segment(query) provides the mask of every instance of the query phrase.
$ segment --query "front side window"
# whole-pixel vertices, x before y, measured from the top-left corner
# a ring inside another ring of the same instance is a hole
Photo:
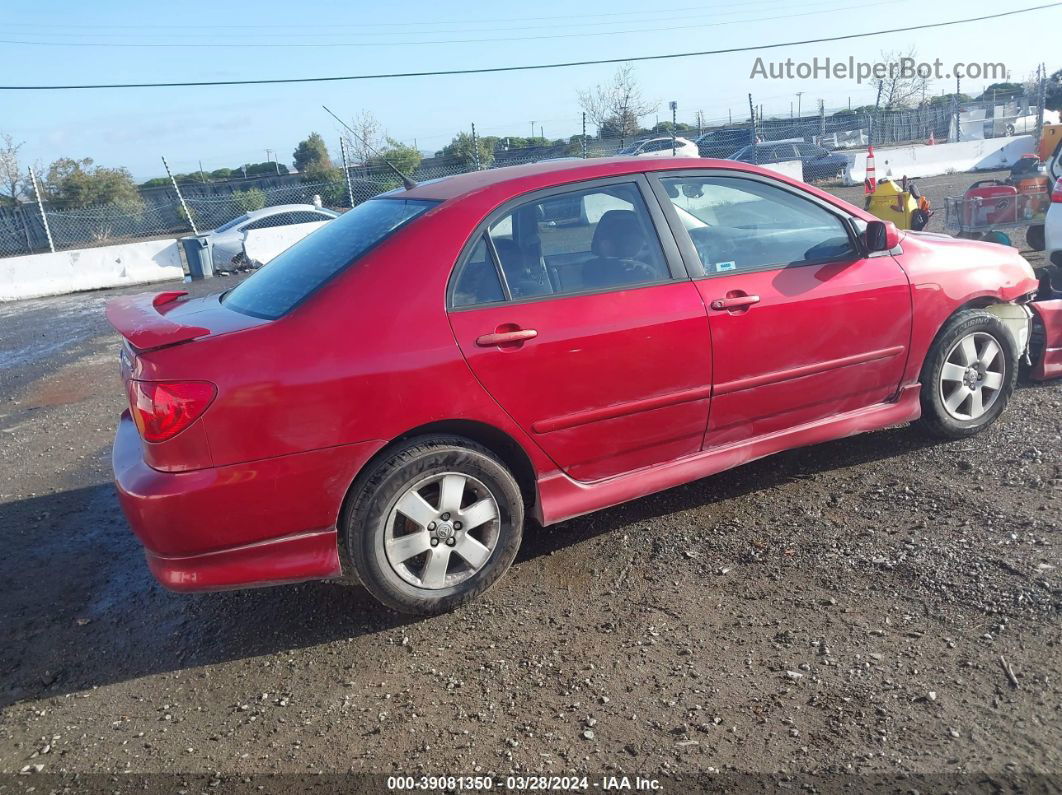
[[[856,254],[847,229],[840,218],[817,204],[793,193],[760,181],[742,178],[689,176],[662,178],[661,182],[695,248],[705,275],[796,266],[852,257]]]
[[[364,202],[296,243],[225,295],[224,303],[227,307],[252,316],[274,319],[286,313],[328,280],[399,228],[436,205],[437,201],[390,199],[379,198]]]
[[[670,272],[647,208],[636,183],[623,183],[556,195],[522,204],[489,226],[488,233],[490,246],[479,240],[456,280],[452,301],[455,306],[468,306],[498,300],[503,288],[497,275],[499,268],[513,301],[611,289],[624,289],[669,280]]]

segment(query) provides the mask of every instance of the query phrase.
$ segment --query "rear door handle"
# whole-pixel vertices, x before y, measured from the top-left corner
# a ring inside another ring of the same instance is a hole
[[[753,295],[743,295],[713,300],[710,305],[711,309],[716,310],[727,310],[736,308],[747,307],[757,303],[761,300],[759,296]]]
[[[514,330],[491,333],[481,336],[476,339],[476,344],[481,347],[489,347],[509,344],[520,343],[535,338],[538,334],[537,330],[531,329],[518,329]]]

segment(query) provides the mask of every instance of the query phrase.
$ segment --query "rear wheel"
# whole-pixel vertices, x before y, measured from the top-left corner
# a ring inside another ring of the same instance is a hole
[[[507,468],[490,451],[464,438],[439,436],[410,440],[373,464],[343,517],[347,550],[360,582],[380,601],[401,613],[432,614],[448,611],[474,598],[495,583],[508,569],[516,555],[522,535],[523,505],[519,486]]]
[[[953,316],[939,334],[928,354],[921,376],[921,398],[922,416],[919,422],[921,429],[934,436],[946,438],[962,438],[974,435],[993,423],[1004,410],[1016,384],[1018,355],[1012,337],[1002,322],[995,316],[983,310],[964,310]]]

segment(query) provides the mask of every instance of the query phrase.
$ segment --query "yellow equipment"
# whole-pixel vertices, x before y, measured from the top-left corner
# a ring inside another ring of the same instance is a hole
[[[894,223],[898,228],[918,231],[925,228],[931,215],[930,205],[927,199],[919,194],[913,183],[908,183],[905,177],[902,185],[897,183],[891,178],[884,178],[879,181],[873,193],[866,198],[865,209],[880,219]]]
[[[1042,129],[1042,135],[1039,147],[1037,153],[1042,162],[1046,163],[1050,162],[1062,143],[1062,124],[1054,125],[1045,124]]]

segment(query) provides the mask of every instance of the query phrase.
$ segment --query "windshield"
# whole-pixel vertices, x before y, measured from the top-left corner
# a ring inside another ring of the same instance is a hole
[[[437,201],[389,199],[378,198],[365,202],[318,229],[279,255],[251,277],[226,294],[223,300],[228,308],[256,317],[275,319],[289,311],[323,284],[400,227],[436,205]]]
[[[619,150],[618,154],[623,155],[629,155],[634,154],[637,152],[644,142],[640,141],[629,146]]]
[[[249,218],[249,214],[243,214],[216,228],[213,232],[223,232],[228,230],[245,221]]]

